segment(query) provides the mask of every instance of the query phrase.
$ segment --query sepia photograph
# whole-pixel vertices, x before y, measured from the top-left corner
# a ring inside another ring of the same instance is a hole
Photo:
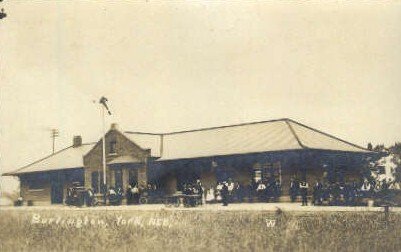
[[[93,0],[0,0],[0,251],[317,251],[401,251],[401,1],[301,1],[123,0],[119,1]]]

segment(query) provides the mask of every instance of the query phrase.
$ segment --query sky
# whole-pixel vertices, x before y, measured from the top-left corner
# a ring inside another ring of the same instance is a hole
[[[290,118],[365,147],[369,143],[390,145],[401,140],[401,1],[374,2],[309,2],[237,1],[228,2],[214,1],[79,1],[5,1],[0,4],[8,15],[0,24],[0,172],[11,171],[52,153],[50,130],[57,127],[61,134],[56,140],[56,150],[72,145],[73,135],[82,135],[84,142],[98,141],[102,133],[100,106],[97,102],[102,95],[108,98],[112,116],[107,117],[107,128],[113,122],[118,123],[121,130],[152,132],[166,132],[282,118]]]

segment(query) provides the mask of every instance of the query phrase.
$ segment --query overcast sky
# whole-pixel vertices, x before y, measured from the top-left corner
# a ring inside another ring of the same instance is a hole
[[[401,139],[401,2],[372,3],[344,2],[325,4],[310,2],[301,4],[285,2],[176,2],[171,3],[118,1],[98,3],[94,1],[75,2],[59,1],[5,1],[0,4],[9,16],[0,21],[1,84],[0,88],[1,156],[1,171],[10,171],[51,153],[50,128],[57,128],[61,132],[56,145],[57,149],[71,145],[73,135],[82,135],[84,142],[97,140],[101,135],[100,105],[92,102],[104,94],[109,100],[113,116],[109,117],[107,123],[117,122],[122,130],[164,132],[288,117],[363,146],[369,142],[391,144]]]

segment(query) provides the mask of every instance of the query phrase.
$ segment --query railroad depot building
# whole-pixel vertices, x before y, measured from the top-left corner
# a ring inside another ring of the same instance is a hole
[[[311,184],[322,179],[351,181],[360,179],[361,168],[365,159],[376,153],[290,119],[275,120],[169,133],[148,133],[120,131],[114,123],[105,136],[106,163],[107,163],[106,175],[107,187],[113,186],[125,188],[130,184],[137,183],[145,187],[148,183],[156,184],[156,189],[167,195],[182,189],[182,184],[201,180],[206,189],[230,178],[244,186],[250,184],[253,179],[263,179],[269,176],[274,176],[281,182],[284,201],[288,198],[290,178],[294,176],[305,179]],[[102,139],[95,143],[82,143],[81,136],[74,136],[73,145],[10,173],[2,174],[6,176],[19,176],[21,195],[25,200],[31,200],[36,205],[53,203],[58,204],[63,203],[67,188],[77,181],[88,188],[92,188],[97,193],[101,192],[103,182]]]

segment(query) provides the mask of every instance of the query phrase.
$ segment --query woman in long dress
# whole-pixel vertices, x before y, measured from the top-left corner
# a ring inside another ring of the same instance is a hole
[[[213,188],[212,187],[208,189],[206,195],[206,201],[207,203],[211,203],[215,201],[215,193]]]

